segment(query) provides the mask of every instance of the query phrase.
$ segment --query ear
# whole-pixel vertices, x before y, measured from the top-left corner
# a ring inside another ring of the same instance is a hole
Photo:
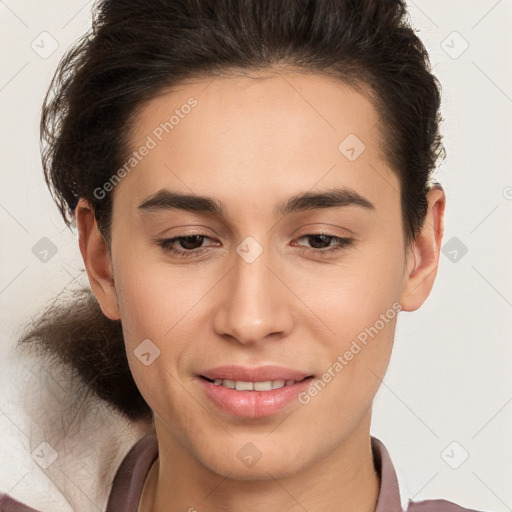
[[[79,236],[79,247],[84,262],[90,285],[96,297],[105,316],[113,320],[118,320],[120,317],[111,259],[108,247],[98,227],[93,208],[85,199],[81,198],[78,203],[75,213]]]
[[[422,228],[407,250],[406,267],[406,273],[400,302],[404,311],[413,311],[417,309],[425,302],[431,291],[436,277],[444,228],[445,194],[441,186],[435,182],[427,194],[428,210]]]

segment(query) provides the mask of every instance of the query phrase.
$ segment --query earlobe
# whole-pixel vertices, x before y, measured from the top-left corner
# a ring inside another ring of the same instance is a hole
[[[425,302],[431,291],[436,277],[444,228],[445,194],[441,186],[437,183],[432,185],[427,195],[428,209],[422,228],[409,248],[407,258],[407,266],[401,298],[402,310],[407,311],[413,311],[417,309]]]
[[[93,208],[85,199],[81,198],[78,203],[75,213],[79,236],[79,247],[84,262],[90,285],[96,297],[105,316],[113,320],[118,320],[120,317],[115,286],[111,259],[107,245],[98,228]]]

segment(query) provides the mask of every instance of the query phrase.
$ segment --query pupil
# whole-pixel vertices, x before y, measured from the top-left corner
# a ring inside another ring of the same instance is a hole
[[[185,237],[180,241],[180,245],[185,249],[195,249],[198,241],[199,243],[199,248],[201,245],[202,239],[201,235],[191,235],[186,237]]]
[[[310,244],[315,248],[320,248],[316,242],[320,239],[320,246],[327,241],[327,246],[330,244],[328,244],[330,237],[331,236],[325,235],[312,235],[310,238],[316,241]],[[322,241],[323,238],[323,243]]]

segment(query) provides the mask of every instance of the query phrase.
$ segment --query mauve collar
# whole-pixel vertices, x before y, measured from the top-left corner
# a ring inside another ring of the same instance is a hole
[[[371,443],[375,468],[380,478],[380,488],[375,512],[398,512],[402,511],[401,499],[400,498],[399,486],[396,473],[389,454],[383,443],[378,439],[372,436]]]

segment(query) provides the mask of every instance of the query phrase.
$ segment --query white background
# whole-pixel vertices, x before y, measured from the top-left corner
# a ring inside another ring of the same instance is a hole
[[[436,173],[447,194],[445,241],[467,246],[467,253],[442,255],[436,284],[430,298],[419,312],[401,314],[391,365],[375,401],[373,433],[387,445],[397,468],[404,474],[411,497],[416,500],[443,497],[478,510],[512,511],[512,373],[509,366],[512,361],[512,239],[511,235],[512,203],[511,147],[512,143],[512,0],[419,0],[409,2],[411,17],[430,53],[435,72],[443,85],[443,130],[448,157]],[[84,276],[76,235],[65,227],[43,181],[39,152],[39,115],[43,97],[58,62],[67,47],[90,26],[90,4],[82,0],[6,1],[0,1],[0,46],[3,50],[0,77],[1,130],[0,247],[0,358],[4,357],[16,340],[22,325],[52,297]],[[58,252],[44,263],[31,250],[42,237],[50,238]],[[46,30],[59,45],[53,54],[44,59],[31,48],[32,44],[51,49],[51,40],[41,33]],[[451,469],[446,460],[454,466],[467,450],[469,457],[458,469]]]

